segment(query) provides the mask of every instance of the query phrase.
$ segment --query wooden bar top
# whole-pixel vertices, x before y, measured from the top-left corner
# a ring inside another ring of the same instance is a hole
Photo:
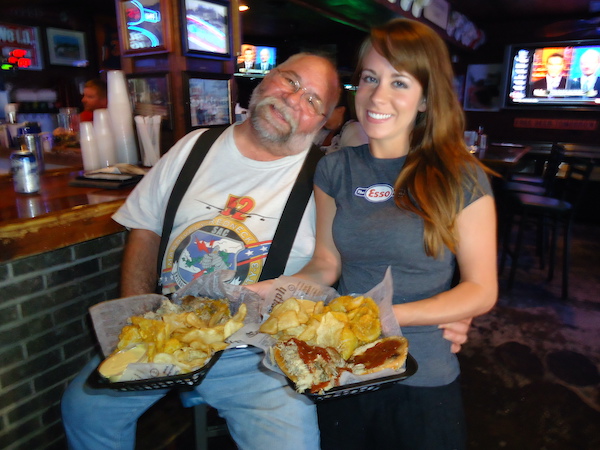
[[[15,193],[11,175],[0,175],[0,263],[19,258],[46,252],[118,232],[125,229],[111,219],[111,215],[119,208],[134,187],[130,187],[116,190],[69,186],[69,181],[82,173],[72,168],[49,170],[41,176],[39,193],[33,194],[21,194]]]

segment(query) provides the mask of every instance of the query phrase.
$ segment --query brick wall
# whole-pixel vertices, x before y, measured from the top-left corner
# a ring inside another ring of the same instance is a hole
[[[119,271],[125,231],[47,253],[0,264],[0,374],[0,449],[65,449],[66,445],[60,414],[60,398],[65,387],[89,358],[95,348],[95,340],[87,312],[89,307],[96,303],[118,297]]]

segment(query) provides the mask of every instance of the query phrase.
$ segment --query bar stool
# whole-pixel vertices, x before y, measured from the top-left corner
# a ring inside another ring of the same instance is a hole
[[[564,160],[566,151],[564,147],[558,143],[554,143],[551,148],[550,154],[546,162],[542,176],[535,176],[520,174],[512,176],[504,185],[504,189],[513,192],[520,192],[537,195],[551,195],[558,172],[561,164]]]
[[[500,265],[500,274],[503,271],[507,255],[512,257],[511,269],[508,281],[508,291],[512,289],[518,265],[524,233],[527,223],[533,219],[538,226],[545,227],[549,222],[551,231],[549,268],[548,275],[548,281],[552,280],[554,273],[554,263],[556,251],[557,235],[559,224],[563,226],[563,254],[562,299],[568,299],[568,281],[570,265],[570,256],[571,230],[573,219],[581,204],[594,164],[589,160],[577,160],[570,161],[561,191],[561,196],[534,195],[515,191],[511,196],[508,196],[509,220],[504,231],[503,248]],[[516,240],[513,251],[510,248],[510,236],[516,216],[520,216]],[[545,239],[537,245],[546,246]],[[543,258],[543,252],[540,248],[541,257]]]
[[[196,450],[208,450],[208,439],[213,437],[230,435],[226,423],[223,419],[222,423],[209,425],[207,419],[209,411],[213,409],[205,404],[201,404],[193,406],[195,437]]]
[[[522,193],[534,195],[552,196],[559,169],[564,160],[565,152],[565,148],[558,143],[554,143],[547,161],[546,161],[543,174],[539,177],[515,175],[509,180],[502,183],[498,194],[499,212],[499,234],[502,238],[506,233],[506,227],[511,225],[511,214],[509,209],[507,214],[506,204],[510,205],[513,200],[512,196],[516,193]],[[540,216],[540,223],[538,226],[537,247],[541,270],[545,268],[544,247],[543,243],[544,239],[545,229],[543,222]]]

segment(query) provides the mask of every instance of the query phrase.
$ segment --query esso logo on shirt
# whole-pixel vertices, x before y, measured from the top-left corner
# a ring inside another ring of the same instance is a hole
[[[376,184],[365,188],[360,187],[356,189],[354,194],[359,197],[363,197],[367,201],[375,203],[383,202],[393,198],[394,190],[392,186],[388,184]]]

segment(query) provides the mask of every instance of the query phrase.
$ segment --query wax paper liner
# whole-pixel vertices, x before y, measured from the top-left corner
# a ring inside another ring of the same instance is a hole
[[[128,318],[132,316],[139,316],[151,311],[156,311],[167,297],[157,294],[147,294],[106,301],[92,306],[89,310],[95,331],[102,352],[105,358],[113,352],[119,341],[119,335],[123,327],[128,324]],[[204,275],[194,280],[172,295],[171,299],[172,303],[181,304],[182,299],[188,295],[206,297],[215,299],[226,298],[230,301],[230,309],[233,316],[237,312],[241,303],[245,303],[247,308],[245,323],[259,324],[260,320],[260,307],[263,299],[257,294],[240,286],[232,285],[227,283],[234,275],[235,271],[227,270]],[[178,375],[178,367],[168,364],[156,364],[146,363],[131,365],[124,377],[125,381]]]
[[[292,277],[282,276],[276,280],[262,306],[263,320],[267,318],[269,313],[275,305],[283,302],[288,298],[292,297],[324,302],[326,304],[340,295],[334,289]],[[354,294],[372,298],[379,307],[382,330],[382,336],[402,336],[401,329],[394,315],[392,306],[393,284],[391,268],[388,268],[382,281],[364,294]],[[277,365],[272,359],[270,349],[278,341],[270,335],[258,332],[260,324],[247,323],[242,329],[232,335],[229,341],[233,343],[253,345],[262,349],[266,353],[262,363],[271,370],[283,374]],[[345,371],[340,378],[340,385],[354,383],[396,375],[402,372],[389,369],[375,373],[358,376]]]

